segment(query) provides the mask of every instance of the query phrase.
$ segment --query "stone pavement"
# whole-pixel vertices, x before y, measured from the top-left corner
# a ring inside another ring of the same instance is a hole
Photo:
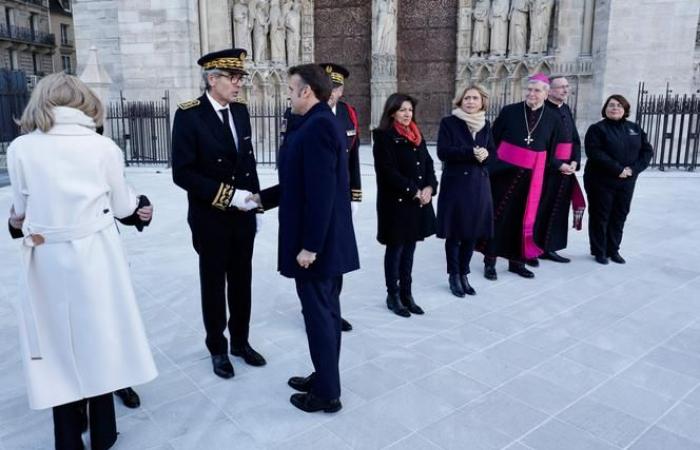
[[[447,288],[442,240],[431,238],[418,246],[414,271],[415,297],[428,314],[404,320],[385,309],[382,266],[383,248],[375,241],[375,186],[372,167],[366,164],[364,171],[365,200],[356,218],[362,269],[346,277],[342,299],[343,314],[356,328],[343,336],[341,361],[344,410],[334,415],[301,413],[287,402],[292,391],[285,383],[289,376],[306,374],[311,370],[302,318],[292,282],[276,274],[276,212],[268,213],[255,247],[251,343],[269,360],[265,368],[251,368],[234,358],[236,377],[229,381],[214,377],[203,341],[196,260],[186,224],[186,195],[172,184],[168,170],[129,169],[128,179],[155,202],[155,222],[143,233],[122,229],[135,285],[160,375],[154,382],[138,387],[143,407],[133,411],[117,405],[119,436],[115,449],[480,449],[700,449],[700,178],[689,174],[648,173],[639,181],[622,248],[629,264],[600,266],[588,255],[586,232],[570,234],[570,248],[562,253],[573,258],[571,265],[543,262],[532,281],[508,273],[500,261],[498,282],[484,280],[480,258],[475,255],[471,280],[479,295],[464,300],[451,296]],[[15,245],[2,231],[0,243],[0,450],[52,449],[51,412],[28,410],[18,350],[16,322],[13,306],[19,257]],[[9,210],[10,196],[8,187],[0,189],[0,219]],[[263,167],[261,180],[264,187],[275,182],[276,173]]]

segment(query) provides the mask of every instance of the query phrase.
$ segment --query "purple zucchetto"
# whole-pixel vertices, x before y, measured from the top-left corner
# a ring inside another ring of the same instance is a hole
[[[529,77],[528,80],[530,82],[538,81],[544,83],[548,85],[550,85],[550,81],[549,77],[545,74],[541,72],[539,72]]]

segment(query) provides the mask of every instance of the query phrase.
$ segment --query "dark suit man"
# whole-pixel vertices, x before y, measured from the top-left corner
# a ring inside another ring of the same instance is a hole
[[[172,145],[173,180],[188,193],[188,222],[191,229],[194,249],[198,254],[203,319],[206,332],[206,345],[212,357],[214,373],[223,378],[234,377],[234,370],[228,357],[228,345],[224,332],[227,326],[231,337],[230,350],[233,355],[242,357],[250,365],[261,366],[266,363],[264,358],[251,347],[248,341],[251,310],[251,264],[256,226],[256,204],[248,199],[260,190],[251,140],[251,127],[249,114],[246,105],[236,102],[245,78],[244,62],[247,52],[242,49],[229,49],[205,55],[196,62],[202,67],[207,90],[200,98],[180,104],[174,119]],[[227,322],[227,302],[230,315]]]
[[[296,117],[289,122],[284,142],[279,152],[279,185],[265,190],[261,194],[262,204],[265,209],[279,205],[278,269],[283,276],[295,279],[296,289],[302,305],[310,353],[315,372],[307,377],[292,377],[289,381],[290,386],[305,393],[291,395],[290,401],[293,405],[307,412],[322,411],[335,412],[341,409],[339,371],[338,367],[341,337],[341,323],[339,293],[343,274],[359,268],[359,261],[351,216],[345,136],[327,103],[332,85],[323,70],[318,65],[308,64],[292,67],[289,71],[289,90],[292,112]]]

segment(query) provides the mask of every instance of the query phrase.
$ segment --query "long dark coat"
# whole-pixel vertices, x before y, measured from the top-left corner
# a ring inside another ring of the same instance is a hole
[[[377,199],[378,241],[385,245],[396,245],[418,241],[435,234],[435,215],[432,202],[422,207],[418,200],[414,198],[417,191],[428,186],[433,187],[433,196],[437,193],[437,183],[432,160],[428,152],[424,138],[417,148],[394,130],[383,130],[375,129],[373,133],[373,151],[377,185]]]
[[[488,159],[481,163],[475,158],[473,151],[476,145],[488,149],[490,157],[495,157],[495,148],[489,122],[473,137],[464,121],[454,116],[442,118],[439,130],[437,146],[438,156],[444,163],[441,181],[441,190],[438,200],[437,225],[437,236],[441,238],[468,240],[491,237],[493,233],[493,210],[489,175],[486,166]]]

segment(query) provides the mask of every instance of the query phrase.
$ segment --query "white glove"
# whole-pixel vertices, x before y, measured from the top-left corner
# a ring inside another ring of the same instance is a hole
[[[352,217],[355,217],[359,208],[359,202],[353,201],[352,200],[351,205]]]
[[[256,234],[259,233],[263,226],[263,222],[264,222],[262,214],[256,214]]]
[[[233,197],[229,206],[232,206],[244,211],[248,211],[254,209],[258,207],[257,203],[251,200],[247,200],[252,194],[250,191],[237,189],[234,193]]]

